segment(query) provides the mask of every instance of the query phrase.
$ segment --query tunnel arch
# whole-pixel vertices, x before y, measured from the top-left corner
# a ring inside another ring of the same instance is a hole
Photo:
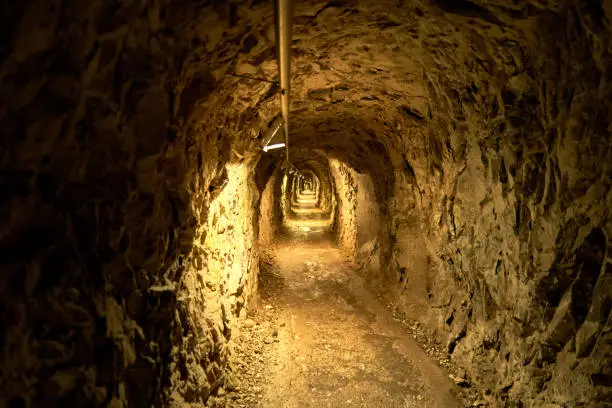
[[[258,233],[279,214],[265,218],[259,206],[272,179],[271,192],[283,190],[277,156],[261,155],[260,131],[278,112],[278,87],[273,83],[232,76],[245,74],[271,80],[276,77],[272,2],[126,1],[70,2],[27,0],[0,9],[0,115],[3,131],[0,158],[2,201],[0,312],[4,332],[0,405],[37,406],[46,401],[61,406],[205,404],[232,382],[232,355],[237,329],[257,291]],[[394,305],[435,330],[455,361],[469,372],[474,382],[492,390],[497,401],[539,403],[550,400],[570,406],[609,398],[609,266],[607,258],[585,283],[559,263],[589,243],[588,232],[600,227],[610,237],[610,79],[610,2],[526,1],[503,4],[496,0],[395,2],[378,0],[329,2],[301,1],[295,11],[292,149],[314,150],[345,165],[343,178],[371,177],[380,214],[379,259]],[[540,289],[561,279],[604,316],[590,316],[585,307],[559,307],[568,290],[558,290],[552,303]],[[558,334],[579,349],[548,347]]]

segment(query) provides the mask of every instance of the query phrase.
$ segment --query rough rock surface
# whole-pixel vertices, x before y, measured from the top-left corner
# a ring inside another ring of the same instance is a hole
[[[275,196],[280,196],[280,186],[282,182],[282,174],[278,171],[269,178],[262,194],[260,206],[259,231],[259,244],[265,246],[269,245],[274,241],[275,237],[279,232],[279,228],[282,220],[282,214],[280,210],[280,206],[278,200],[275,200]]]
[[[0,404],[10,406],[161,406],[171,401],[200,407],[216,389],[231,382],[232,327],[255,290],[258,199],[274,166],[258,175],[259,132],[278,112],[277,84],[230,76],[240,73],[274,80],[276,73],[272,1],[129,0],[125,1],[28,0],[0,6],[1,231],[0,236]],[[505,2],[500,0],[300,1],[295,9],[292,144],[298,150],[316,149],[372,180],[381,226],[368,258],[381,266],[376,278],[395,286],[398,304],[415,305],[425,325],[436,329],[454,360],[505,404],[601,406],[612,399],[612,299],[609,237],[612,233],[611,52],[612,1],[542,0]],[[332,188],[349,191],[351,185],[340,181]]]
[[[214,89],[208,66],[190,48],[206,54],[215,44],[213,31],[200,31],[210,23],[200,17],[215,14],[196,12],[203,5],[173,2],[89,2],[44,0],[2,5],[0,13],[3,32],[0,49],[0,114],[3,129],[0,156],[2,200],[1,264],[0,285],[2,340],[0,396],[1,406],[160,406],[165,399],[202,404],[213,390],[228,380],[228,353],[232,315],[238,313],[239,305],[254,287],[239,282],[257,274],[257,251],[250,250],[256,239],[250,228],[256,194],[246,189],[238,204],[225,202],[213,205],[227,181],[226,161],[247,163],[249,159],[230,150],[234,134],[216,127],[230,116],[200,106]],[[227,253],[218,252],[218,237],[229,238],[217,228],[233,229],[243,246]],[[217,263],[235,263],[231,279],[238,279],[238,286],[224,282]],[[196,43],[199,33],[208,38]],[[247,185],[246,178],[233,180]]]
[[[331,159],[330,164],[331,174],[337,187],[336,191],[337,207],[337,220],[334,226],[338,246],[343,249],[349,254],[353,255],[356,254],[358,242],[357,239],[358,234],[357,223],[357,194],[358,188],[357,179],[357,173],[347,165]]]

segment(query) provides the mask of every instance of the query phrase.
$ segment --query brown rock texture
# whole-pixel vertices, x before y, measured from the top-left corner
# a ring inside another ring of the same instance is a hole
[[[357,206],[358,208],[357,194],[359,187],[357,178],[358,173],[345,164],[332,160],[330,163],[331,174],[337,187],[336,193],[337,197],[337,220],[335,226],[336,237],[338,246],[350,254],[356,254],[358,247],[358,235]]]
[[[280,188],[282,181],[282,176],[279,171],[276,171],[268,180],[261,197],[259,220],[259,231],[258,242],[262,245],[269,245],[274,241],[275,237],[279,232],[280,226],[282,222],[282,214],[280,210],[280,206],[278,200],[275,200],[275,196],[280,196]]]
[[[90,407],[203,406],[218,389],[232,386],[232,352],[236,322],[256,300],[259,234],[272,239],[292,188],[274,159],[261,157],[259,133],[279,111],[277,84],[235,77],[244,74],[274,81],[277,75],[273,2],[265,1],[128,0],[124,1],[28,0],[0,5],[0,217],[0,406]],[[606,406],[612,398],[612,271],[609,238],[612,234],[611,41],[612,2],[559,0],[504,1],[494,0],[346,0],[330,2],[307,0],[296,3],[294,18],[291,141],[297,165],[313,172],[322,185],[321,204],[334,214],[339,244],[367,266],[367,275],[391,288],[398,304],[436,330],[452,357],[477,383],[489,388],[501,406]]]

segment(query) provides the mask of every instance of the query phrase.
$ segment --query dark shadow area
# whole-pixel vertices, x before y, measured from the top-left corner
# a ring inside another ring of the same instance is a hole
[[[180,331],[174,323],[177,314],[182,313],[173,282],[180,281],[195,233],[195,218],[182,184],[160,191],[157,196],[146,192],[130,193],[131,181],[119,164],[99,158],[94,162],[83,161],[83,156],[57,150],[47,158],[47,170],[26,172],[4,168],[0,177],[2,196],[1,207],[4,214],[4,232],[0,241],[0,296],[2,300],[0,311],[3,382],[12,385],[3,395],[9,406],[85,407],[106,405],[116,396],[121,383],[124,395],[131,406],[161,406],[160,391],[169,381],[170,350],[178,346],[176,338]],[[67,159],[93,169],[78,182],[69,182],[56,166],[65,166]],[[85,144],[80,152],[109,152],[110,148]],[[21,393],[24,380],[35,390],[25,399]],[[65,388],[65,380],[82,386]],[[169,172],[171,165],[167,164],[160,170]]]

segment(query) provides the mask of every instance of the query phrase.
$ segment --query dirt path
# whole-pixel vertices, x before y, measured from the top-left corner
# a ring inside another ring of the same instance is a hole
[[[311,407],[432,407],[449,408],[462,406],[454,396],[455,386],[448,377],[421,349],[367,290],[362,279],[354,271],[354,266],[322,235],[309,231],[309,240],[293,240],[279,245],[272,250],[273,257],[261,273],[260,289],[263,302],[262,312],[249,322],[243,335],[251,338],[250,350],[242,350],[245,356],[255,361],[244,361],[243,368],[248,370],[251,363],[260,364],[256,372],[245,372],[242,387],[250,387],[251,397],[236,400],[232,406],[241,406],[274,408]],[[252,339],[259,336],[259,344]]]
[[[284,239],[275,246],[262,253],[259,288],[262,304],[244,323],[236,351],[238,384],[226,399],[231,407],[289,408],[326,407],[401,408],[451,408],[464,406],[457,386],[413,339],[418,339],[431,354],[430,339],[423,342],[423,333],[416,325],[411,332],[370,293],[356,267],[332,243],[329,232],[330,220],[315,207],[313,197],[304,196],[291,206],[295,216],[285,219]],[[444,365],[450,363],[446,355],[436,359]]]

